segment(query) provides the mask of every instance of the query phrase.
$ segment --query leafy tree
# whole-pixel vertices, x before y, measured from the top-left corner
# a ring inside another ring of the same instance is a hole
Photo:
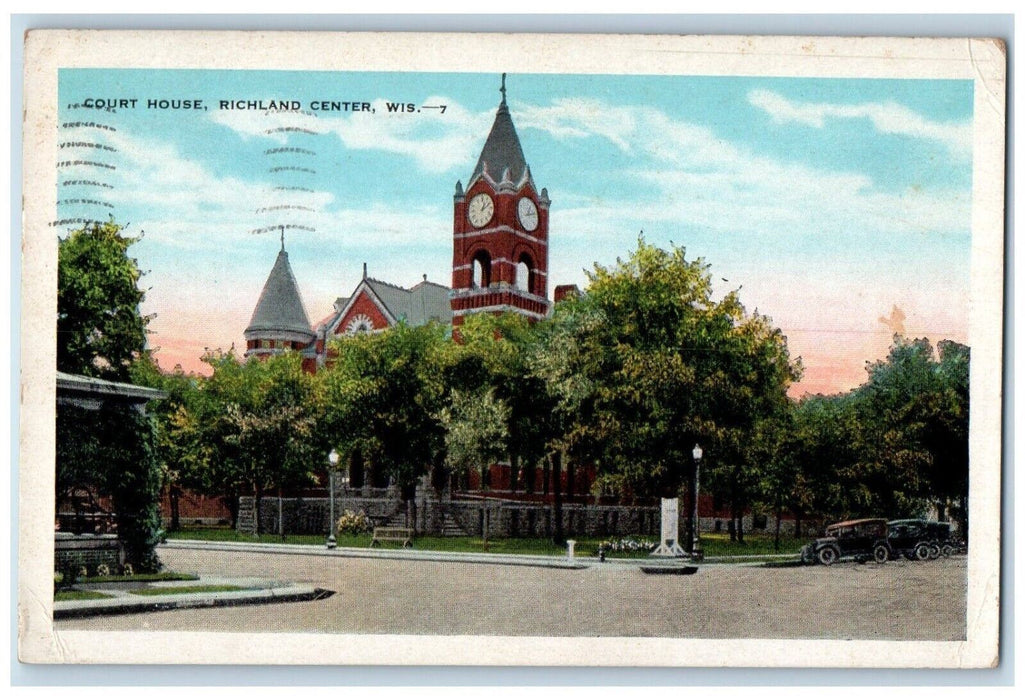
[[[137,286],[141,275],[135,260],[129,257],[126,250],[138,239],[121,235],[120,226],[112,221],[92,224],[58,241],[57,367],[60,371],[118,381],[131,381],[133,365],[145,357],[147,317],[140,315],[139,306],[145,295]],[[160,472],[154,456],[155,429],[151,419],[133,405],[104,399],[96,409],[57,404],[56,463],[57,496],[76,488],[87,488],[111,499],[116,514],[118,535],[125,547],[127,560],[139,571],[153,571],[161,567],[155,551],[160,525],[159,504]]]
[[[146,328],[149,318],[140,314],[139,307],[144,298],[144,292],[138,288],[141,273],[135,260],[128,255],[128,248],[140,238],[122,235],[122,227],[111,221],[105,223],[95,223],[73,232],[58,242],[58,279],[57,364],[59,370],[119,381],[128,381],[131,364],[145,352]]]
[[[486,483],[486,471],[490,465],[507,454],[508,430],[510,410],[500,399],[496,399],[493,390],[471,393],[454,390],[451,396],[451,405],[442,409],[440,419],[445,431],[445,442],[449,463],[459,470],[465,472],[475,468],[481,469],[481,486]]]
[[[61,404],[57,406],[56,446],[57,456],[56,487],[58,496],[78,488],[95,489],[98,494],[110,496],[116,517],[117,533],[125,548],[126,560],[142,573],[160,570],[160,562],[155,552],[160,526],[159,499],[160,473],[155,461],[153,441],[154,432],[151,419],[133,405],[105,400],[99,407],[90,409]]]
[[[445,382],[463,397],[476,396],[480,400],[489,395],[504,408],[503,449],[488,458],[493,462],[508,456],[511,466],[510,489],[517,490],[520,465],[525,465],[525,483],[521,486],[533,492],[536,468],[547,452],[546,446],[552,428],[551,413],[553,405],[543,381],[528,372],[529,357],[537,341],[537,329],[543,324],[533,324],[521,315],[507,313],[502,315],[477,314],[467,317],[459,330],[459,343],[450,346],[445,367]],[[485,423],[479,426],[483,432],[494,430]],[[484,442],[490,438],[482,433],[477,439]]]
[[[446,337],[446,329],[436,323],[413,328],[403,324],[379,333],[344,337],[334,342],[335,357],[330,365],[318,375],[324,403],[324,414],[320,432],[321,441],[336,447],[343,456],[359,465],[365,465],[370,482],[376,484],[392,482],[400,486],[410,519],[415,522],[415,488],[418,479],[432,469],[444,452],[444,429],[440,419],[441,411],[447,404],[448,388],[443,379],[444,358],[450,344]]]
[[[663,251],[640,240],[634,254],[610,268],[595,265],[585,296],[558,305],[551,323],[541,330],[541,341],[531,369],[557,397],[556,412],[562,424],[557,442],[575,459],[586,459],[599,465],[599,487],[640,495],[675,495],[693,469],[691,449],[701,442],[715,474],[731,473],[733,484],[744,483],[735,478],[750,468],[743,448],[756,420],[786,406],[786,389],[799,375],[799,365],[790,361],[784,337],[762,315],[746,313],[735,292],[714,301],[708,267],[702,260],[687,261],[683,247]],[[735,493],[739,506],[748,495]]]

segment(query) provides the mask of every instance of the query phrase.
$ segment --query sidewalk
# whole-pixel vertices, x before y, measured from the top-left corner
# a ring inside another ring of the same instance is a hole
[[[88,584],[76,586],[77,590],[101,592],[109,597],[89,600],[54,601],[54,619],[100,615],[121,614],[176,609],[247,605],[302,601],[319,599],[330,596],[333,592],[303,584],[298,584],[253,578],[209,576],[189,581],[159,581],[136,585],[115,584]],[[131,592],[142,588],[151,590],[164,588],[171,589],[188,586],[232,586],[241,589],[225,591],[175,592],[141,595]]]

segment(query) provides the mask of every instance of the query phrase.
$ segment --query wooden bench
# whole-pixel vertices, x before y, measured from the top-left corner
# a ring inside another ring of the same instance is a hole
[[[409,528],[391,527],[375,527],[374,529],[370,546],[378,545],[383,541],[392,541],[401,542],[403,547],[412,547],[413,530]]]

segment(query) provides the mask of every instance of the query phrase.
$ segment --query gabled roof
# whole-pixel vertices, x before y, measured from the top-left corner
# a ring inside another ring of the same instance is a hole
[[[432,321],[443,323],[451,323],[452,314],[449,299],[450,288],[425,280],[410,289],[406,289],[390,283],[368,277],[363,279],[349,298],[339,298],[335,305],[335,312],[317,326],[326,328],[330,332],[337,332],[340,323],[346,316],[350,308],[362,294],[366,294],[388,320],[392,323],[404,322],[412,326],[423,325]]]
[[[449,288],[426,280],[408,290],[373,278],[367,278],[366,282],[385,306],[388,313],[398,321],[404,321],[411,326],[419,326],[434,320],[446,324],[451,321],[451,308],[449,300]]]
[[[245,333],[273,331],[303,333],[313,336],[307,314],[305,310],[295,278],[289,263],[287,252],[283,248],[279,253],[263,289],[249,325],[246,329]]]
[[[492,127],[468,184],[467,189],[485,173],[496,184],[506,180],[518,188],[526,179],[533,183],[504,95]]]

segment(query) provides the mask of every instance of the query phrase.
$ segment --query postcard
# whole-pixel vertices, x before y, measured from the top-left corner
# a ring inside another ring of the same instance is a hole
[[[19,657],[25,663],[138,664],[288,664],[980,668],[998,663],[1006,51],[999,40],[795,37],[37,30],[26,35],[22,258]]]

